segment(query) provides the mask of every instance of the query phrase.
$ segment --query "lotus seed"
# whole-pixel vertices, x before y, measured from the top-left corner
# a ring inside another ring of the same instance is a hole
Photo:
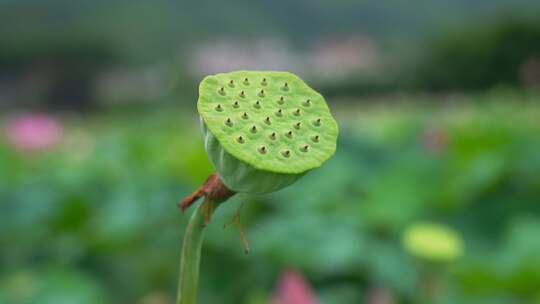
[[[301,79],[292,73],[272,71],[238,71],[207,76],[200,84],[197,106],[204,135],[204,146],[208,155],[216,170],[198,190],[182,201],[180,207],[184,210],[203,196],[204,201],[197,209],[187,227],[182,251],[180,284],[178,302],[195,303],[200,250],[204,226],[208,223],[215,207],[222,203],[237,193],[256,194],[268,193],[279,190],[292,184],[311,170],[319,167],[335,153],[338,133],[338,127],[327,106],[323,97],[311,88]],[[234,99],[241,100],[244,108],[250,108],[250,116],[248,121],[248,113],[230,108],[240,108],[240,102]],[[288,98],[287,103],[294,102],[295,106],[285,105],[284,97],[279,95],[284,95]],[[306,143],[319,142],[319,135],[325,139],[321,142],[312,146]],[[305,131],[313,131],[313,125],[319,126],[314,134]],[[239,82],[238,89],[234,89],[235,81]],[[273,112],[279,117],[272,121]],[[250,87],[249,76],[254,85]],[[251,110],[251,105],[259,110]],[[234,121],[238,126],[232,127]],[[182,284],[187,276],[186,284]],[[224,122],[229,128],[223,127]],[[284,140],[283,135],[289,138]],[[325,122],[322,126],[321,119]]]
[[[312,89],[295,75],[286,72],[260,71],[238,71],[210,76],[200,85],[199,110],[207,139],[213,141],[205,147],[228,187],[239,192],[249,192],[253,190],[263,192],[273,190],[289,183],[278,184],[274,181],[281,179],[265,179],[268,185],[259,183],[240,184],[248,178],[243,175],[252,174],[278,173],[291,178],[318,167],[335,153],[338,128],[322,96]],[[233,166],[222,166],[224,161],[239,161]],[[239,176],[235,170],[246,167]],[[265,147],[264,157],[260,150]]]

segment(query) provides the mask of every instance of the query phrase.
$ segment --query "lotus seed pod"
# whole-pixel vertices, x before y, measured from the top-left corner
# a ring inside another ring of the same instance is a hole
[[[293,183],[309,171],[320,166],[335,153],[338,133],[338,126],[331,114],[323,97],[311,88],[295,75],[287,72],[263,71],[238,71],[208,76],[200,83],[198,106],[205,143],[206,151],[226,186],[235,191],[249,193],[265,193],[278,190]]]
[[[459,233],[449,227],[439,224],[427,222],[420,222],[414,224],[406,229],[403,235],[403,243],[407,251],[411,254],[426,261],[437,262],[451,262],[461,257],[464,253],[464,246],[463,241]]]

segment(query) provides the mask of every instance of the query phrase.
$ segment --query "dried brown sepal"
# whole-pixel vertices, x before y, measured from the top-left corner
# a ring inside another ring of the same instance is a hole
[[[205,197],[217,203],[221,203],[231,197],[236,193],[229,189],[222,181],[218,173],[212,173],[207,179],[201,187],[185,198],[179,203],[179,207],[183,212],[193,204],[200,198]]]

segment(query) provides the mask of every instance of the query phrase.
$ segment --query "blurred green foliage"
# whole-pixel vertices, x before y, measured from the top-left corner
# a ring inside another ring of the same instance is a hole
[[[521,18],[522,19],[505,19],[480,25],[475,27],[471,24],[457,28],[445,35],[438,36],[429,48],[428,54],[421,61],[417,77],[418,85],[423,88],[443,90],[472,89],[483,89],[498,85],[520,85],[523,81],[523,69],[525,65],[533,60],[540,60],[540,23],[537,18],[529,20]]]
[[[440,286],[430,303],[530,303],[539,299],[540,281],[540,148],[538,95],[524,93],[492,92],[477,96],[464,97],[467,102],[435,106],[432,102],[409,103],[418,99],[411,97],[391,105],[355,106],[351,104],[333,106],[342,130],[337,155],[323,167],[309,174],[294,186],[270,195],[255,197],[238,196],[219,208],[209,229],[202,262],[201,303],[265,303],[271,294],[280,271],[291,266],[306,275],[323,304],[362,303],[374,286],[383,288],[401,302],[416,303],[426,274]],[[112,113],[86,118],[64,117],[66,132],[61,145],[49,152],[27,153],[15,151],[3,139],[0,148],[0,303],[24,304],[29,303],[172,303],[177,277],[182,231],[187,218],[176,209],[176,202],[199,185],[212,170],[204,152],[194,111],[159,109],[130,114]],[[428,267],[407,253],[401,243],[403,231],[411,224],[425,220],[451,226],[464,241],[465,256],[456,262]],[[243,203],[241,214],[251,246],[250,256],[244,256],[237,230],[222,227]]]
[[[326,96],[367,96],[392,92],[464,92],[473,92],[500,87],[538,87],[540,83],[540,23],[537,18],[517,17],[509,15],[479,23],[466,22],[444,28],[418,43],[408,42],[385,51],[385,61],[378,69],[354,76],[335,83],[322,83],[321,87]]]

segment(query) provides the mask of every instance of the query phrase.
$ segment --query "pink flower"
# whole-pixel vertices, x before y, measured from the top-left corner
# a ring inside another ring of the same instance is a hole
[[[391,304],[395,303],[394,297],[391,291],[392,290],[387,289],[383,287],[378,287],[374,286],[369,289],[367,295],[366,303],[371,304]]]
[[[55,119],[44,114],[27,114],[18,117],[9,122],[6,129],[6,133],[9,144],[16,149],[22,151],[40,151],[49,149],[58,144],[61,139],[63,131],[61,124]]]
[[[421,135],[422,141],[424,147],[427,151],[435,153],[439,153],[444,152],[448,144],[448,134],[444,129],[435,127],[427,127]]]
[[[316,298],[309,285],[309,284],[301,274],[292,270],[286,270],[281,276],[278,282],[278,285],[275,292],[272,304],[316,304],[317,302]]]

